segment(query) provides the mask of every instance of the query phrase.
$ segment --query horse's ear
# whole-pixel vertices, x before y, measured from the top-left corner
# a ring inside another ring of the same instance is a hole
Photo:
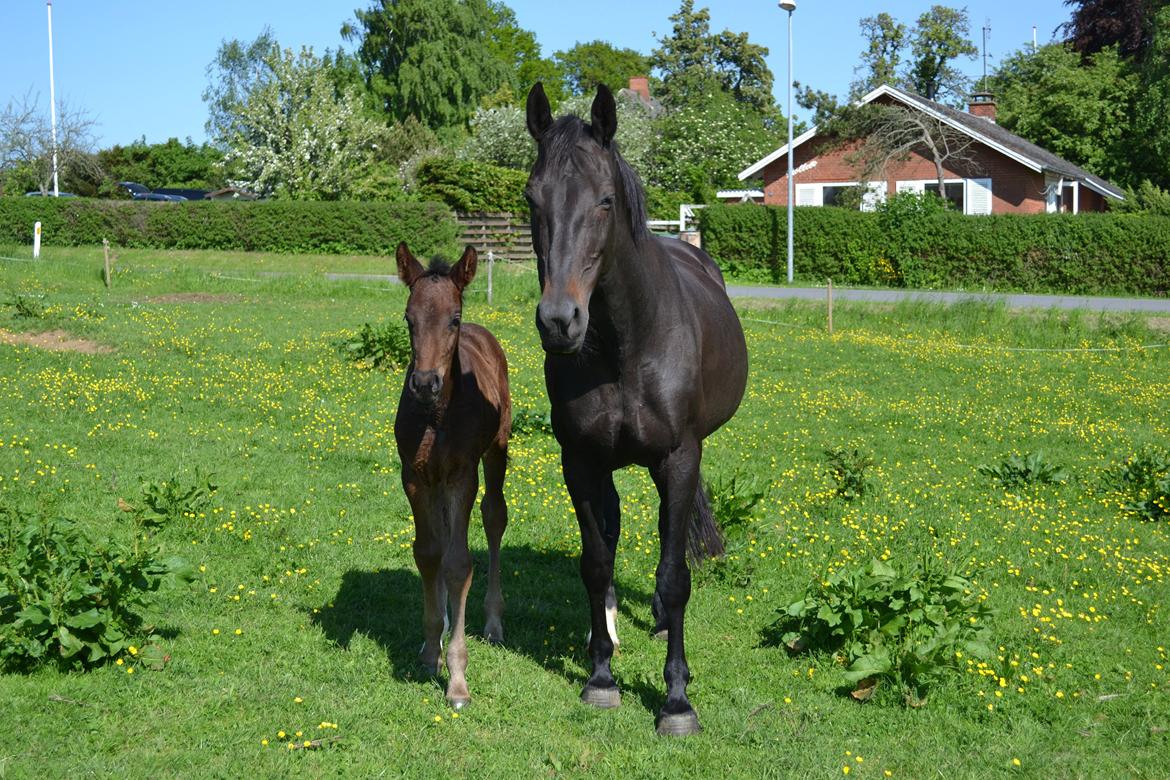
[[[539,141],[541,137],[553,122],[549,101],[544,91],[542,82],[537,82],[528,93],[526,108],[527,127],[530,134],[535,140]]]
[[[616,106],[613,94],[608,87],[603,84],[599,84],[597,94],[591,108],[591,128],[594,139],[600,144],[604,146],[608,144],[614,136],[617,126]]]
[[[473,246],[468,245],[460,259],[450,272],[449,277],[461,291],[470,285],[475,275],[477,266],[477,252]]]
[[[407,287],[411,286],[416,279],[424,274],[424,269],[408,248],[405,241],[399,243],[396,252],[398,279]]]

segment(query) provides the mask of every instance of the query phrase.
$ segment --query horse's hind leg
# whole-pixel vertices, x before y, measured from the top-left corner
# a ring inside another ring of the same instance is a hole
[[[507,459],[506,445],[501,447],[493,443],[483,458],[485,493],[481,503],[481,509],[489,555],[487,592],[485,598],[485,620],[484,635],[491,643],[503,643],[502,619],[504,604],[501,590],[500,561],[500,546],[508,521],[507,508],[503,492],[503,488]]]
[[[686,559],[687,531],[699,477],[700,445],[696,442],[684,443],[650,471],[660,496],[659,529],[661,548],[655,595],[664,615],[667,632],[667,652],[664,675],[667,686],[667,698],[657,719],[657,732],[664,735],[683,735],[695,733],[701,730],[697,716],[687,696],[686,690],[690,675],[685,655],[683,626],[685,609],[691,593],[691,578]]]
[[[460,709],[471,701],[465,675],[468,658],[465,633],[467,596],[472,582],[472,562],[468,547],[468,524],[478,486],[478,469],[471,469],[471,474],[447,486],[446,512],[449,531],[448,543],[442,557],[442,578],[446,585],[452,613],[451,633],[446,655],[448,675],[446,698],[454,708]]]

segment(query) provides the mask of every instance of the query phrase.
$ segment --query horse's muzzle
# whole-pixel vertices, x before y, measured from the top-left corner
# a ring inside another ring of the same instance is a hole
[[[536,323],[543,347],[546,352],[561,354],[577,353],[583,343],[587,325],[587,313],[570,298],[566,297],[558,301],[542,300],[537,309]]]
[[[425,406],[433,406],[437,401],[442,388],[442,379],[436,371],[429,371],[421,372],[416,370],[411,372],[408,382],[408,388],[417,401]]]

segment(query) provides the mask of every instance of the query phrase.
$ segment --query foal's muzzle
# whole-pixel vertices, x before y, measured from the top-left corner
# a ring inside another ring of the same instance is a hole
[[[566,296],[556,300],[542,299],[537,308],[536,324],[545,352],[568,354],[577,352],[583,343],[587,325],[587,313],[571,298]]]
[[[429,371],[421,372],[416,370],[411,372],[408,382],[408,387],[412,395],[421,403],[428,406],[433,405],[438,399],[442,386],[442,379],[436,371]]]

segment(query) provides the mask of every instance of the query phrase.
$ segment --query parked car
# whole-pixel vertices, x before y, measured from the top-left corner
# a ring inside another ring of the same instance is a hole
[[[188,200],[184,196],[155,192],[141,183],[127,181],[119,182],[119,186],[125,189],[134,200],[161,201],[175,202]]]
[[[25,197],[40,197],[45,194],[39,191],[31,191],[25,193]],[[59,192],[57,197],[65,197],[70,198],[79,197],[78,195],[68,192]],[[47,193],[46,197],[53,197],[52,193]]]

